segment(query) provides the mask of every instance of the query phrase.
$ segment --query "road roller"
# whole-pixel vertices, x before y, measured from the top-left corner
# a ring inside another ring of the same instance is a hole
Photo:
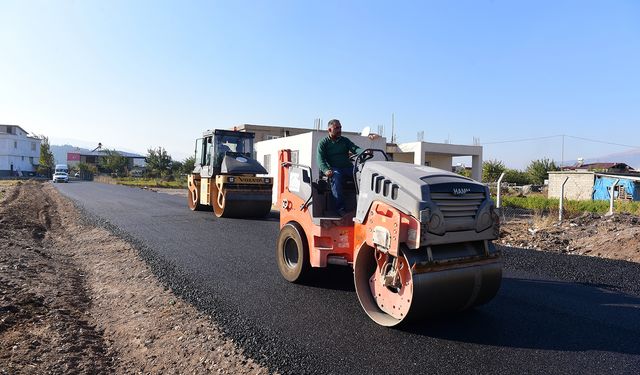
[[[272,204],[272,191],[273,181],[271,177],[262,177],[257,175],[266,175],[267,171],[253,156],[253,149],[254,133],[231,130],[214,129],[205,131],[202,138],[198,138],[195,143],[195,166],[193,172],[188,175],[188,205],[191,210],[212,210],[217,217],[228,217],[243,218],[264,217],[269,214]]]
[[[320,174],[315,180],[312,167],[292,163],[290,150],[279,150],[278,203],[280,210],[280,230],[276,247],[277,265],[282,276],[291,283],[304,283],[312,270],[334,264],[353,267],[356,294],[366,314],[376,323],[388,327],[433,315],[461,311],[487,303],[497,294],[502,280],[502,255],[492,242],[499,235],[499,219],[487,187],[475,181],[454,173],[430,167],[391,161],[383,150],[368,149],[353,157],[354,179],[343,183],[347,207],[345,217],[336,214],[329,181]]]

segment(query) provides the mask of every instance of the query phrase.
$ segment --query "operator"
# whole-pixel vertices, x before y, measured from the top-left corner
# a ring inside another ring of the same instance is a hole
[[[356,154],[360,153],[362,149],[356,145],[349,139],[341,136],[341,123],[338,119],[333,119],[328,122],[328,136],[320,141],[317,148],[317,158],[321,173],[328,177],[331,177],[331,186],[332,194],[335,200],[336,210],[340,216],[346,215],[342,185],[346,178],[353,178],[353,166],[349,158],[349,153]]]

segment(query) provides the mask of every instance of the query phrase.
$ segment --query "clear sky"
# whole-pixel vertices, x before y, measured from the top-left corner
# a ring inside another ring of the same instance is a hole
[[[194,140],[207,128],[226,128],[243,123],[313,128],[314,119],[340,118],[346,131],[383,125],[387,138],[391,138],[391,117],[393,112],[398,142],[416,141],[418,132],[424,132],[424,141],[472,144],[476,137],[484,147],[484,159],[499,159],[509,167],[523,168],[533,159],[548,157],[560,162],[562,137],[505,143],[493,142],[565,135],[640,147],[640,1],[306,1],[59,1],[0,0],[0,124],[18,124],[29,132],[46,135],[55,145],[70,140],[74,145],[89,146],[102,142],[103,146],[146,154],[147,149],[162,146],[178,161],[192,154]],[[632,150],[627,147],[565,137],[564,160],[584,158]]]

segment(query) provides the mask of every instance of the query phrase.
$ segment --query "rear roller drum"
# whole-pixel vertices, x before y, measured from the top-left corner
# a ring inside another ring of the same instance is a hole
[[[309,271],[310,267],[308,246],[304,232],[298,223],[287,223],[281,230],[277,241],[276,252],[276,258],[279,270],[283,277],[290,282],[296,283],[301,281]]]

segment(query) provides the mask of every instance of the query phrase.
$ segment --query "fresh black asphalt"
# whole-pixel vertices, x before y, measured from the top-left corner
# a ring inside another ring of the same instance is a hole
[[[264,220],[216,219],[212,212],[190,212],[185,198],[135,188],[86,182],[55,185],[82,209],[89,221],[106,227],[136,244],[141,254],[165,284],[206,313],[250,356],[273,371],[295,374],[440,374],[514,374],[519,373],[606,374],[636,374],[640,372],[640,265],[634,263],[510,248],[504,248],[505,272],[501,290],[491,303],[468,312],[432,319],[398,329],[383,328],[369,319],[360,306],[354,291],[351,270],[345,266],[320,271],[309,285],[288,284],[280,275],[274,260],[278,225],[277,213]]]

